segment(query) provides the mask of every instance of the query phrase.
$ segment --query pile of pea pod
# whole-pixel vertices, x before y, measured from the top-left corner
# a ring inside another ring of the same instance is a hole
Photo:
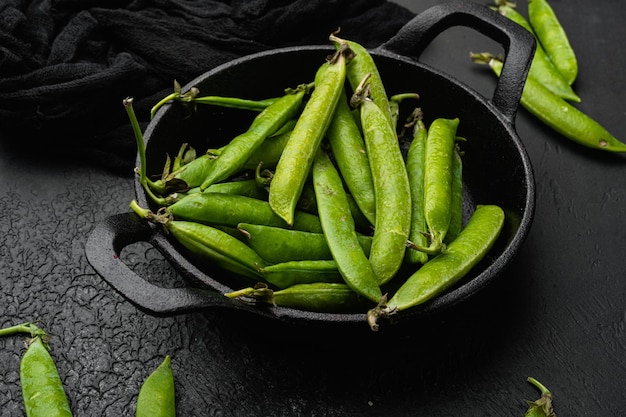
[[[528,0],[528,19],[515,8],[515,4],[504,0],[495,0],[494,9],[533,34],[537,42],[537,48],[531,64],[520,102],[525,109],[543,123],[564,137],[587,148],[619,153],[626,152],[626,144],[620,141],[597,121],[573,105],[582,101],[572,87],[578,75],[578,64],[575,52],[562,25],[547,0]],[[471,60],[476,63],[489,65],[495,75],[500,76],[503,64],[502,58],[490,53],[470,53]]]
[[[144,219],[163,225],[165,231],[192,253],[245,279],[248,283],[226,297],[317,312],[365,312],[372,330],[378,330],[378,320],[433,299],[459,281],[486,255],[498,237],[505,221],[503,210],[495,205],[477,205],[464,224],[463,209],[462,142],[468,139],[456,135],[461,120],[434,117],[428,127],[424,124],[417,91],[389,97],[373,58],[363,46],[332,33],[329,38],[337,51],[318,67],[314,80],[286,90],[280,97],[257,101],[226,97],[200,97],[196,88],[182,94],[179,87],[152,110],[173,99],[185,103],[223,105],[259,112],[245,131],[220,148],[198,155],[184,144],[176,157],[166,163],[161,179],[152,180],[146,175],[143,139],[129,99],[124,102],[137,138],[141,164],[137,171],[147,195],[159,208],[153,211],[132,200],[131,209]],[[413,105],[411,116],[399,123],[400,105],[404,102]],[[408,146],[402,146],[399,137],[409,137]]]

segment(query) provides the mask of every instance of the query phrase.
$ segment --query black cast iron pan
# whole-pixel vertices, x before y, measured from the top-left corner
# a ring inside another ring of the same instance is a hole
[[[465,209],[469,213],[476,204],[498,204],[505,210],[507,221],[499,240],[485,260],[472,271],[462,283],[447,293],[419,307],[398,314],[394,320],[409,320],[442,310],[470,297],[502,273],[522,244],[530,228],[534,211],[534,179],[530,161],[514,127],[514,120],[525,79],[535,47],[534,38],[526,31],[490,9],[469,1],[451,1],[433,7],[419,14],[387,42],[372,51],[389,94],[416,92],[420,95],[419,106],[424,110],[426,123],[436,117],[460,117],[459,135],[468,138],[464,146]],[[228,299],[221,294],[235,289],[232,278],[219,269],[197,262],[164,235],[161,231],[129,212],[109,217],[95,227],[88,239],[86,251],[89,262],[108,283],[130,301],[151,313],[168,314],[215,307],[239,310],[285,322],[299,323],[365,323],[365,312],[357,314],[331,314],[306,312],[282,307],[259,307]],[[244,57],[216,68],[192,81],[184,90],[196,85],[203,95],[219,95],[258,99],[278,96],[285,88],[312,81],[317,68],[333,50],[330,45],[295,47],[273,50]],[[465,26],[479,31],[504,46],[506,58],[504,69],[490,100],[453,78],[418,62],[420,54],[437,35],[452,26]],[[197,149],[215,148],[232,138],[251,121],[239,110],[201,106],[192,117],[174,104],[160,110],[145,131],[148,174],[159,176],[167,153],[174,156],[183,142],[188,142]],[[185,288],[164,288],[153,284],[138,275],[120,260],[119,255],[125,246],[144,240],[157,248],[188,282]],[[145,207],[150,205],[140,184],[137,180],[135,186],[137,201]]]

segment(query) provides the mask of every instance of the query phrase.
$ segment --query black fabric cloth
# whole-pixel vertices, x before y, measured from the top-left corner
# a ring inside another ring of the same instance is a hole
[[[328,34],[340,27],[342,36],[359,42],[368,47],[378,46],[395,34],[400,27],[413,17],[413,13],[396,4],[380,0],[106,0],[4,0],[0,4],[0,124],[5,138],[12,138],[14,146],[24,146],[27,151],[59,152],[103,164],[109,168],[128,172],[134,163],[136,147],[128,119],[121,102],[124,97],[134,96],[136,114],[145,127],[150,108],[156,101],[172,91],[174,80],[185,83],[213,67],[241,56],[277,47],[309,44],[316,45],[327,42]]]

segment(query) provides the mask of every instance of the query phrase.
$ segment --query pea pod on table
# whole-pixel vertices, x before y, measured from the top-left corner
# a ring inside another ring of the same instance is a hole
[[[69,404],[63,385],[54,361],[50,354],[46,341],[48,337],[46,333],[32,323],[25,323],[0,330],[0,336],[22,333],[29,333],[32,338],[28,343],[28,347],[20,362],[20,380],[25,410],[27,417],[71,417],[72,413]]]
[[[567,138],[579,144],[589,148],[611,152],[626,152],[626,144],[620,141],[597,121],[571,104],[551,92],[538,82],[528,77],[524,86],[520,102],[524,108],[553,130]],[[476,63],[489,65],[495,74],[499,76],[502,70],[503,62],[491,53],[473,53],[470,58]]]
[[[528,0],[528,10],[529,20],[539,42],[550,59],[566,81],[570,86],[575,80],[578,73],[578,65],[576,56],[565,31],[554,11],[547,0]]]
[[[538,40],[535,52],[528,74],[528,77],[534,78],[555,94],[566,100],[573,102],[581,102],[580,98],[561,74],[543,48]],[[496,0],[498,12],[509,19],[523,27],[537,38],[537,36],[529,21],[520,13],[506,0]]]
[[[147,378],[142,385],[137,398],[136,409],[136,417],[176,417],[174,378],[171,365],[171,359],[168,354],[162,362]]]

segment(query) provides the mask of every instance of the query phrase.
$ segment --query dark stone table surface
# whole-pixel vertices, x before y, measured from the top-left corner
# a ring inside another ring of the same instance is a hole
[[[214,310],[156,317],[128,302],[97,275],[86,259],[84,246],[91,229],[108,216],[129,211],[128,204],[134,196],[132,173],[122,175],[82,163],[79,158],[19,152],[0,141],[0,326],[35,320],[52,335],[51,348],[75,416],[134,416],[134,404],[142,381],[167,353],[173,358],[178,416],[523,416],[527,400],[537,399],[537,391],[525,381],[531,375],[552,389],[558,416],[620,416],[626,408],[626,157],[588,150],[555,134],[520,107],[515,126],[527,149],[536,174],[537,202],[534,224],[518,256],[503,276],[471,300],[396,335],[346,334],[277,326]],[[552,0],[579,58],[580,74],[574,86],[583,101],[577,106],[598,120],[617,136],[626,140],[625,10],[617,0]],[[469,62],[468,52],[491,47],[491,42],[468,30],[454,28],[435,39],[421,60],[446,71],[489,97],[495,83],[492,76]],[[19,360],[24,351],[24,337],[0,338],[0,417],[24,415],[19,380]],[[161,282],[185,284],[159,252],[145,243],[125,248],[121,258],[140,273]],[[402,2],[417,13],[438,1],[407,0]],[[527,1],[519,0],[517,7],[524,11]],[[8,139],[27,141],[28,136]]]

